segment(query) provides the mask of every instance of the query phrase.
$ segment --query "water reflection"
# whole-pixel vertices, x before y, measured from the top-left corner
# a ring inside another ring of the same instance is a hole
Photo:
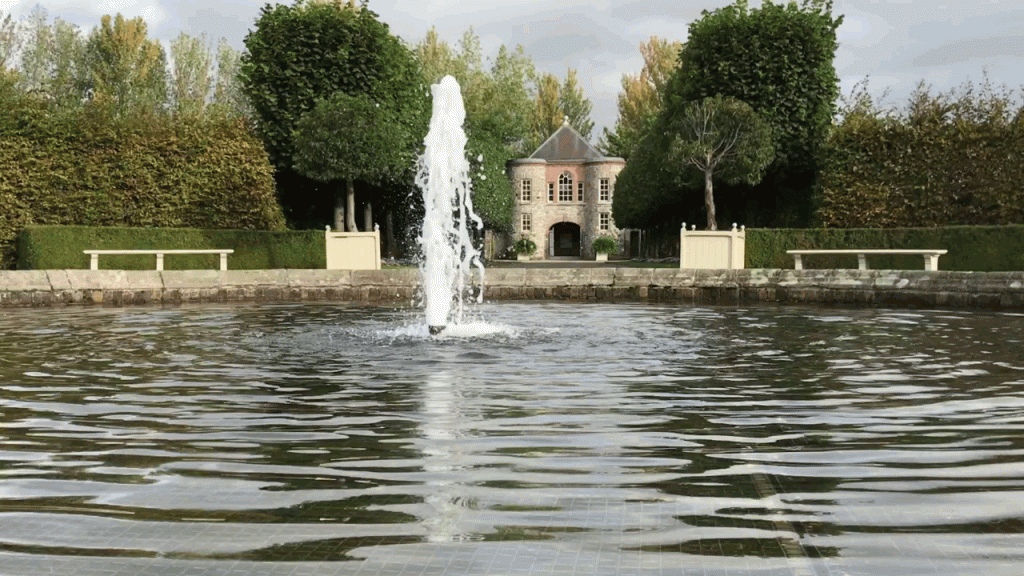
[[[1024,466],[1024,317],[1015,314],[786,307],[720,308],[505,303],[483,307],[492,329],[472,337],[430,338],[410,327],[422,323],[410,310],[332,305],[230,306],[118,309],[4,310],[0,329],[0,574],[169,573],[224,574],[360,573],[485,574],[884,574],[911,573],[1016,575],[1024,564]]]

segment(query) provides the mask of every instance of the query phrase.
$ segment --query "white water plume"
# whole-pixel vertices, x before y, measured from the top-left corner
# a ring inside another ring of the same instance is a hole
[[[479,250],[473,245],[471,228],[482,229],[483,222],[473,211],[468,161],[465,156],[466,135],[462,127],[466,115],[458,83],[453,77],[446,75],[439,83],[431,86],[433,100],[432,115],[427,136],[424,141],[425,151],[419,160],[417,183],[423,194],[425,213],[419,241],[424,256],[420,265],[427,325],[432,333],[440,332],[446,325],[460,323],[463,311],[463,300],[470,288],[465,285],[473,267],[477,268],[479,279],[477,301],[482,302],[484,273]]]

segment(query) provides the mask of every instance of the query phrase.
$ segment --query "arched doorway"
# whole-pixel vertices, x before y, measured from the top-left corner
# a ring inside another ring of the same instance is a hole
[[[561,222],[552,226],[549,233],[549,241],[551,248],[551,255],[556,256],[581,257],[581,229],[579,225],[571,222]]]

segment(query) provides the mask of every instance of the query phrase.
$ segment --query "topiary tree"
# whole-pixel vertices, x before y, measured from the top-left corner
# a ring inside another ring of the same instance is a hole
[[[770,128],[750,106],[733,98],[716,96],[687,104],[671,122],[669,132],[672,136],[667,156],[672,163],[682,168],[679,173],[684,180],[695,170],[703,176],[708,230],[717,230],[713,185],[714,176],[731,183],[745,182],[752,184],[758,183],[774,155]]]
[[[731,190],[732,199],[749,223],[759,220],[766,225],[808,225],[813,215],[812,199],[820,169],[821,153],[831,127],[839,91],[833,60],[838,45],[836,31],[843,18],[832,15],[832,0],[805,0],[776,4],[765,0],[759,8],[749,10],[746,0],[737,0],[736,4],[703,14],[701,18],[690,25],[686,43],[680,55],[681,67],[666,91],[666,108],[672,118],[688,103],[721,94],[745,101],[772,126],[776,156],[760,188]]]
[[[329,98],[319,101],[314,109],[306,113],[299,121],[293,136],[295,142],[294,167],[302,175],[322,182],[343,181],[345,185],[344,229],[357,232],[355,217],[355,180],[379,185],[407,171],[414,161],[414,135],[403,129],[395,111],[381,105],[366,94],[352,95],[338,92]],[[335,227],[342,229],[340,209],[335,211]],[[371,212],[366,227],[373,221]]]
[[[305,179],[295,171],[296,128],[303,115],[314,109],[318,102],[339,92],[351,95],[365,95],[408,120],[404,125],[408,129],[421,125],[424,135],[428,119],[429,93],[420,76],[418,65],[410,50],[368,8],[339,3],[297,1],[295,5],[267,5],[262,10],[255,29],[245,39],[247,51],[242,58],[240,76],[243,92],[250,100],[258,120],[257,125],[271,160],[276,167],[278,194],[290,217],[321,222],[319,207],[324,199],[317,180]],[[388,193],[404,197],[413,184],[413,171],[410,167],[403,179],[389,185]]]

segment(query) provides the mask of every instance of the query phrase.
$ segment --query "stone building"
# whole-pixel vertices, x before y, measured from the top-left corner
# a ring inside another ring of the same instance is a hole
[[[601,236],[612,236],[624,247],[620,231],[615,225],[611,215],[611,204],[617,175],[625,165],[624,159],[604,156],[569,125],[567,119],[529,158],[510,160],[507,169],[514,195],[513,214],[513,242],[521,238],[531,238],[537,245],[536,258],[544,259],[561,256],[584,258],[593,258],[592,241]]]

